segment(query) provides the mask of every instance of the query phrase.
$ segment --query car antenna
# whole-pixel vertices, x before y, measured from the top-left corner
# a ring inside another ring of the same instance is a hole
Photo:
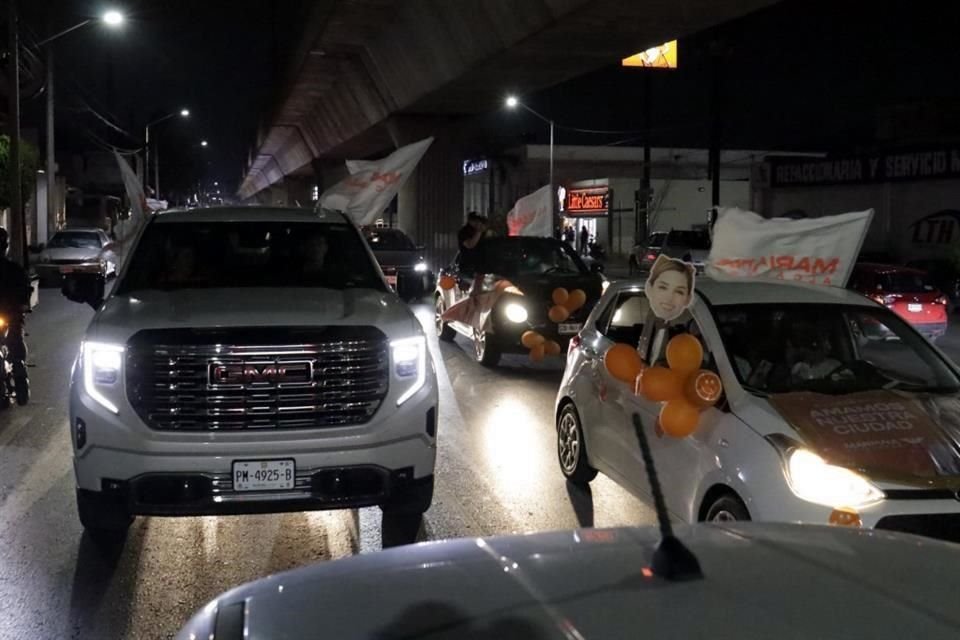
[[[703,575],[699,562],[694,554],[674,535],[668,512],[647,436],[643,428],[639,414],[633,413],[632,418],[634,429],[639,443],[653,498],[661,535],[661,539],[652,557],[651,568],[654,574],[667,580],[680,581],[703,579]]]

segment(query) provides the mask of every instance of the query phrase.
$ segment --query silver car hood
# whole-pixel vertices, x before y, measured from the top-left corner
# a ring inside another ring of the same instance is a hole
[[[177,638],[233,637],[214,634],[217,616],[241,618],[249,639],[315,638],[548,639],[677,638],[722,637],[769,639],[848,638],[960,638],[960,613],[952,598],[960,584],[960,547],[915,537],[836,528],[746,524],[725,528],[702,524],[677,531],[698,557],[706,577],[702,580],[672,583],[651,575],[648,568],[658,539],[654,529],[592,529],[482,540],[473,538],[403,547],[277,574],[228,592],[199,611]]]
[[[101,254],[102,250],[97,248],[76,248],[66,247],[64,248],[48,248],[41,252],[41,258],[45,260],[70,260],[74,261],[89,260],[97,260]]]

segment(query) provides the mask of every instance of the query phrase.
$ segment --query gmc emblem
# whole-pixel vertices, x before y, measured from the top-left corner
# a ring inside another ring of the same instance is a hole
[[[213,386],[247,384],[269,384],[310,382],[312,378],[312,364],[308,362],[277,363],[273,362],[246,362],[244,363],[210,363],[209,368],[209,384]]]

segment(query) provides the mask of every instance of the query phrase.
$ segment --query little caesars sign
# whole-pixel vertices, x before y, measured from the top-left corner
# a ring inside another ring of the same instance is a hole
[[[888,153],[830,159],[771,159],[770,186],[779,187],[871,183],[946,178],[960,178],[960,147],[929,151]]]

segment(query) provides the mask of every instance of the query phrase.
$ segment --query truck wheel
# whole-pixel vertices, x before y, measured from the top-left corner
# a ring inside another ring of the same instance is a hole
[[[435,320],[438,338],[442,341],[447,342],[453,342],[456,334],[455,330],[442,320],[442,314],[444,310],[443,300],[441,296],[437,296],[435,304]]]
[[[79,519],[86,532],[97,542],[112,543],[122,542],[133,520],[123,505],[119,500],[113,500],[97,492],[78,489],[76,494]]]
[[[485,331],[475,331],[474,344],[476,360],[483,366],[490,368],[496,367],[499,363],[502,355],[495,345],[491,344],[488,336]]]

